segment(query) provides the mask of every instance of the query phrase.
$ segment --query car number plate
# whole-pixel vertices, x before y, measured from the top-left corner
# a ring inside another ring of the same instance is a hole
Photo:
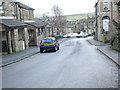
[[[49,46],[51,44],[44,44],[44,46]]]

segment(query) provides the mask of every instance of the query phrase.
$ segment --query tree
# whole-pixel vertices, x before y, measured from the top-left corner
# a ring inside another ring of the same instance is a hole
[[[54,5],[52,8],[52,11],[54,15],[54,19],[55,25],[56,25],[60,35],[60,32],[63,32],[62,27],[64,24],[66,20],[64,16],[62,16],[63,11],[62,10],[58,5]]]
[[[61,16],[62,12],[62,10],[59,6],[58,8],[58,5],[54,5],[52,8],[53,14],[54,12],[55,17],[57,17]]]
[[[116,5],[117,5],[118,9],[118,21],[113,20],[113,24],[115,25],[116,29],[118,32],[118,33],[112,36],[111,39],[110,43],[111,43],[113,49],[120,51],[120,1],[118,1]]]
[[[113,23],[116,27],[116,31],[117,29],[119,36],[120,34],[120,20],[119,18],[118,22],[114,20],[113,19]],[[120,19],[120,1],[116,4],[118,8],[118,15]]]

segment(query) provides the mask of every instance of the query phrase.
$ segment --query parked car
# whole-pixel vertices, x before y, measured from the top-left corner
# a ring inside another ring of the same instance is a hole
[[[41,54],[44,50],[52,50],[56,52],[58,49],[59,51],[59,44],[57,40],[53,37],[48,37],[46,38],[42,40],[41,39],[40,46],[40,50]]]
[[[75,33],[71,33],[67,36],[74,37],[75,37],[79,34]]]
[[[81,31],[80,36],[84,38],[88,37],[88,33],[84,32],[82,32]]]
[[[77,34],[76,37],[79,38],[82,36],[79,34]]]
[[[68,35],[66,34],[62,36],[64,37],[62,38],[67,38]]]
[[[74,34],[70,33],[69,32],[68,37],[73,37],[73,35]]]

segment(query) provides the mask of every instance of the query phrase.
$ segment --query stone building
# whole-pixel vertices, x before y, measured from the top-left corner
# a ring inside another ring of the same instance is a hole
[[[32,46],[37,45],[38,46],[39,45],[41,40],[45,37],[45,24],[44,26],[45,23],[41,20],[37,18],[36,18],[32,21],[28,21],[24,22],[29,25],[27,27],[28,29],[29,41],[29,45]]]
[[[24,50],[28,48],[28,38],[27,27],[26,29],[27,24],[25,24],[18,20],[12,19],[2,19],[2,22],[0,22],[0,26],[3,28],[0,29],[0,33],[2,33],[1,39],[2,45],[2,52],[10,53],[19,51]]]
[[[88,17],[90,18],[79,20],[81,21],[77,21],[76,28],[77,30],[75,31],[79,32],[84,31],[88,33],[89,35],[93,35],[95,27],[94,28],[95,24],[94,26],[95,22],[95,18],[93,16],[92,18]]]
[[[118,12],[117,8],[118,9],[117,5],[115,5],[118,0],[99,0],[96,2],[95,9],[95,27],[96,25],[95,30],[95,34],[94,38],[97,40],[104,42],[109,42],[110,39],[113,34],[117,33],[117,32],[114,25],[113,24],[113,20],[119,21],[117,20],[119,20],[118,16]]]
[[[29,40],[28,42],[29,39],[28,38],[28,32],[26,26],[27,28],[27,23],[26,25],[23,21],[22,23],[22,20],[18,19],[18,16],[22,16],[18,14],[21,14],[19,13],[18,12],[20,5],[16,3],[19,3],[12,0],[9,1],[7,2],[8,1],[3,2],[5,1],[0,2],[0,22],[1,20],[0,25],[1,25],[0,32],[1,33],[2,33],[1,39],[2,45],[2,51],[0,52],[10,53],[17,52],[23,50],[28,49],[29,45],[28,44]]]
[[[77,22],[73,21],[67,21],[65,26],[63,28],[63,34],[73,33],[77,32],[75,29],[75,23]]]
[[[11,17],[13,19],[17,19],[21,21],[32,20],[34,19],[34,9],[28,6],[16,1],[12,1],[12,0],[9,2],[0,2],[0,16],[2,16],[2,19],[7,17]]]
[[[19,51],[24,50],[29,48],[29,44],[30,45],[38,45],[40,41],[40,39],[44,37],[43,33],[42,34],[43,31],[44,26],[40,24],[43,22],[38,22],[34,20],[34,9],[28,6],[16,1],[12,0],[9,1],[8,2],[6,1],[0,2],[0,28],[1,26],[0,31],[0,33],[2,33],[1,39],[2,45],[2,49],[1,53],[2,52],[10,53]],[[31,39],[31,35],[37,35],[34,38],[34,43],[32,44],[32,42],[31,42],[33,38],[33,36]],[[30,22],[34,22],[34,24],[30,24]],[[41,35],[40,33],[41,33],[42,33]]]

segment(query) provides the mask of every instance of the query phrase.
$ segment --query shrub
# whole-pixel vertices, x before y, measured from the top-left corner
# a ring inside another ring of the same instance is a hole
[[[116,34],[112,36],[110,42],[111,46],[112,44],[112,49],[119,51],[120,51],[120,44],[119,40],[120,40],[118,35]]]

